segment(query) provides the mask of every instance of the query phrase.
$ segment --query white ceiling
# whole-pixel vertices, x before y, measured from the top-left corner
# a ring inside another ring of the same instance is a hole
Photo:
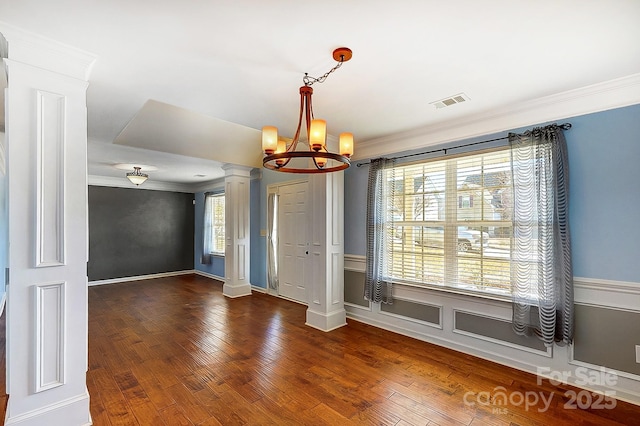
[[[640,1],[563,0],[460,0],[447,2],[431,0],[327,0],[317,3],[295,1],[222,0],[216,1],[132,0],[1,0],[0,21],[92,53],[98,57],[91,73],[88,94],[89,174],[119,177],[123,172],[110,166],[117,163],[139,163],[157,166],[150,178],[166,182],[193,183],[221,176],[220,164],[228,161],[249,165],[259,161],[259,129],[265,125],[277,125],[282,135],[292,137],[297,120],[298,90],[305,72],[317,78],[335,65],[330,53],[338,46],[349,46],[354,57],[322,84],[314,85],[314,114],[327,120],[329,133],[353,131],[357,148],[397,133],[423,131],[450,123],[463,123],[471,118],[550,95],[640,73]],[[189,113],[214,125],[180,138],[177,123]],[[471,101],[437,110],[431,102],[463,92]],[[161,115],[148,115],[144,105],[166,105]],[[247,158],[224,157],[231,146]],[[237,145],[240,134],[245,145]]]

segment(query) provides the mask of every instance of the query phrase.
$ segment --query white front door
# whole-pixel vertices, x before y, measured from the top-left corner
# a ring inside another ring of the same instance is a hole
[[[279,237],[278,241],[279,273],[279,295],[284,296],[307,304],[306,287],[306,278],[309,271],[308,264],[308,237],[310,225],[309,216],[307,212],[307,182],[279,186],[279,204],[278,221]]]

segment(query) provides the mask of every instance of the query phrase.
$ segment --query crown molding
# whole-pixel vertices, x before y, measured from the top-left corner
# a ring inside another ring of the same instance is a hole
[[[88,82],[90,73],[97,56],[93,54],[39,35],[21,29],[4,22],[0,21],[0,32],[6,41],[9,60],[26,64],[49,70]]]
[[[250,175],[251,180],[258,180],[262,179],[263,173],[263,169],[261,168],[255,168],[251,170]]]
[[[219,190],[224,190],[225,186],[224,178],[219,178],[214,180],[190,185],[192,192],[196,193],[203,192]]]
[[[237,176],[242,177],[251,177],[251,171],[255,168],[249,166],[239,165],[230,163],[226,163],[221,167],[225,172],[225,177]]]
[[[88,175],[88,185],[97,186],[115,187],[131,189],[136,189],[153,190],[175,192],[194,193],[194,185],[148,180],[138,187],[134,185],[126,178],[112,177],[92,175]]]
[[[571,90],[479,114],[453,120],[438,124],[361,142],[358,147],[354,159],[359,160],[467,139],[511,130],[523,127],[632,105],[640,104],[640,73]]]
[[[95,186],[115,187],[131,189],[139,189],[165,191],[173,192],[194,193],[204,192],[224,189],[224,178],[219,178],[211,181],[188,184],[167,182],[152,180],[146,180],[139,188],[132,184],[127,178],[93,175],[88,175],[88,185]]]

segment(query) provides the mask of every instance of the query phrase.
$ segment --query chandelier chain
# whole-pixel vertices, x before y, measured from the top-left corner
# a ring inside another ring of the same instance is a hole
[[[337,65],[327,72],[322,76],[317,78],[313,77],[310,77],[307,72],[303,78],[304,85],[306,86],[310,86],[317,82],[319,83],[323,83],[328,77],[331,73],[335,72],[343,63],[343,58],[341,58],[341,59],[337,64]]]

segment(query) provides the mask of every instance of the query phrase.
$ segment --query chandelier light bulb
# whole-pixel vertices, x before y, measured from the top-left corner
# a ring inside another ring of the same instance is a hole
[[[277,147],[278,143],[278,132],[276,127],[272,126],[264,126],[262,130],[262,148],[264,152],[268,155],[270,155],[274,153]]]
[[[326,138],[326,121],[321,119],[313,119],[311,121],[309,139],[310,148],[317,152],[320,151],[325,144]]]
[[[276,154],[280,154],[286,152],[286,142],[283,140],[278,140],[277,143],[277,147],[275,153]],[[277,159],[276,162],[277,165],[280,166],[286,161],[283,159]]]
[[[340,133],[339,142],[339,154],[349,158],[353,155],[354,149],[353,134],[348,132]]]

